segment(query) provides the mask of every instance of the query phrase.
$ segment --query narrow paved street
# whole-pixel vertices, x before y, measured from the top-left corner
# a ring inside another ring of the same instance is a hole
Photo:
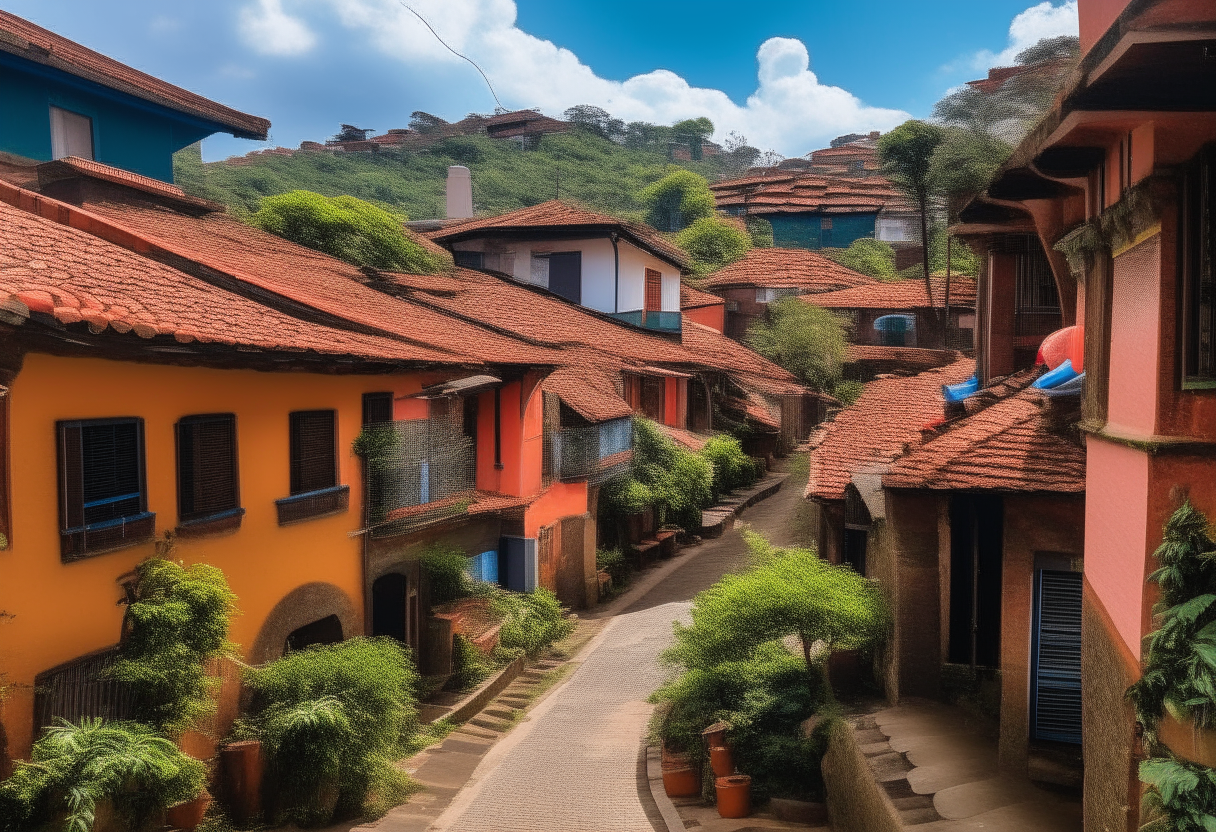
[[[658,663],[659,653],[671,643],[673,621],[686,620],[692,598],[724,574],[745,564],[746,552],[738,529],[680,555],[683,563],[657,585],[617,613],[582,656],[583,662],[566,684],[554,692],[486,756],[470,782],[432,828],[464,832],[534,830],[647,832],[665,828],[649,795],[641,753],[641,738],[653,707],[645,700],[670,672]],[[742,513],[740,520],[782,544],[798,542],[802,480],[794,475],[777,494]]]

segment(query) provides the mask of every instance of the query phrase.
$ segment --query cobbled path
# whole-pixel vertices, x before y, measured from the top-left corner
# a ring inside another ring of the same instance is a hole
[[[565,685],[555,693],[544,712],[515,730],[527,732],[485,778],[465,811],[448,828],[454,832],[533,832],[540,829],[574,832],[652,832],[654,828],[639,794],[638,770],[639,744],[653,707],[645,700],[665,680],[666,672],[657,661],[658,654],[672,642],[672,621],[686,620],[690,602],[673,602],[616,617],[604,632],[599,643]]]

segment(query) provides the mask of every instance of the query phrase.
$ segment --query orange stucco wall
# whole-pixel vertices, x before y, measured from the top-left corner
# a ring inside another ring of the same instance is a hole
[[[1158,367],[1160,357],[1162,285],[1160,236],[1147,240],[1114,258],[1109,383],[1109,420],[1112,427],[1141,435],[1152,435],[1156,430],[1158,402]]]
[[[1110,27],[1120,14],[1129,4],[1131,0],[1081,0],[1078,4],[1080,44],[1083,54],[1089,51]]]
[[[585,481],[568,483],[556,482],[538,499],[529,506],[525,512],[524,537],[535,538],[542,527],[550,525],[560,518],[581,515],[588,512],[588,487]]]
[[[247,510],[239,530],[222,535],[179,540],[176,556],[188,563],[206,561],[223,569],[238,598],[241,614],[233,620],[230,638],[248,650],[273,606],[293,589],[309,582],[331,583],[345,593],[357,612],[362,610],[362,538],[350,534],[361,527],[362,488],[359,462],[349,450],[361,427],[361,393],[375,391],[413,392],[420,387],[417,377],[343,376],[174,367],[30,354],[11,388],[12,449],[11,464],[13,531],[10,549],[0,553],[0,607],[14,617],[0,626],[0,668],[14,684],[29,685],[44,670],[117,642],[123,611],[117,579],[154,551],[150,543],[101,554],[68,565],[60,561],[55,420],[133,416],[144,418],[148,506],[156,514],[157,534],[177,525],[177,499],[174,425],[183,415],[225,412],[236,413],[241,504]],[[288,413],[296,409],[337,409],[340,482],[350,486],[350,509],[344,513],[279,527],[274,500],[289,495]],[[30,740],[32,699],[27,689],[18,688],[6,703],[4,721],[13,755],[26,754]]]
[[[724,332],[725,326],[725,303],[686,310],[682,316],[687,320],[709,327],[720,333]]]

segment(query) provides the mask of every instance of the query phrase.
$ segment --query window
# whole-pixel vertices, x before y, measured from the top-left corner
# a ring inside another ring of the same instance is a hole
[[[1183,386],[1188,387],[1216,387],[1216,278],[1212,254],[1213,238],[1213,195],[1216,190],[1216,146],[1205,149],[1191,166],[1184,180],[1182,214],[1180,225],[1182,301],[1182,350]]]
[[[833,227],[833,222],[832,218],[828,217],[822,217],[821,220],[821,230],[830,231]]]
[[[279,523],[283,524],[348,510],[349,486],[339,486],[336,447],[336,410],[315,410],[290,413],[289,419],[290,431],[290,497],[276,501]]]
[[[155,532],[154,515],[148,512],[144,460],[143,421],[135,418],[58,422],[61,532],[61,557],[66,561],[148,540]]]
[[[484,257],[482,252],[474,251],[462,251],[458,250],[453,252],[453,257],[455,265],[459,267],[479,270],[483,268]]]
[[[664,422],[665,412],[666,386],[664,378],[659,377],[643,376],[641,380],[641,410],[645,416],[660,423]]]
[[[179,525],[191,527],[204,521],[219,521],[226,527],[238,525],[242,514],[239,504],[235,415],[229,414],[215,414],[182,418],[177,425],[178,483]]]
[[[549,255],[548,262],[548,287],[550,291],[576,304],[581,303],[581,252],[561,252]]]
[[[647,268],[645,272],[645,288],[644,307],[647,312],[656,312],[662,310],[662,277],[660,272]]]
[[[362,401],[362,422],[364,426],[377,423],[393,421],[393,392],[372,392],[363,394]]]
[[[52,151],[52,158],[57,159],[73,156],[90,160],[94,160],[92,118],[56,107],[51,105],[50,112]]]

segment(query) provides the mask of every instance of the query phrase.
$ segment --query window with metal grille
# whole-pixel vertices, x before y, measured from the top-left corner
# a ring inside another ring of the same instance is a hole
[[[661,311],[662,307],[662,277],[659,271],[647,268],[645,272],[645,289],[644,308],[646,312]]]
[[[1182,289],[1182,344],[1183,386],[1188,387],[1216,387],[1216,267],[1213,256],[1214,233],[1213,196],[1216,191],[1216,145],[1205,149],[1192,163],[1184,180],[1181,221],[1179,225],[1182,255],[1180,262]]]
[[[336,410],[316,410],[290,413],[290,494],[295,495],[331,488],[337,485],[336,434]]]
[[[1016,311],[1020,313],[1060,313],[1060,303],[1053,272],[1046,256],[1039,245],[1032,243],[1025,252],[1019,253],[1015,258],[1015,273]]]
[[[58,422],[59,450],[61,532],[61,556],[68,560],[146,540],[154,534],[154,515],[148,512],[144,463],[143,421],[135,418]]]
[[[214,414],[186,417],[177,423],[178,481],[179,520],[184,523],[235,513],[239,508],[238,469],[235,416],[231,414]]]

